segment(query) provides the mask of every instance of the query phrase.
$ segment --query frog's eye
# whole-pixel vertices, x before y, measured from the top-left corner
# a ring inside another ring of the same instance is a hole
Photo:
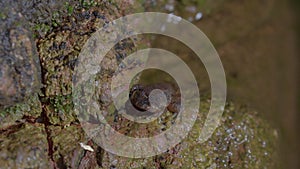
[[[129,95],[130,96],[136,91],[142,91],[143,87],[143,86],[138,84],[133,86],[132,86],[130,90]]]
[[[131,87],[130,92],[133,92],[138,89],[138,86],[134,85],[136,86]]]

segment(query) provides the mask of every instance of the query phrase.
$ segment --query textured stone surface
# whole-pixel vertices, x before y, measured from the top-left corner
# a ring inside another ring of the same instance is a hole
[[[10,106],[22,101],[27,97],[38,90],[39,86],[40,78],[40,72],[38,56],[36,50],[35,43],[33,40],[33,35],[29,28],[26,20],[20,11],[18,6],[12,1],[1,1],[0,4],[1,13],[0,22],[1,22],[0,29],[0,109]]]
[[[24,15],[36,36],[37,45],[42,71],[42,89],[39,95],[32,96],[22,104],[18,104],[1,112],[0,143],[1,154],[0,158],[1,168],[118,168],[255,168],[276,168],[276,156],[278,136],[277,131],[271,127],[255,113],[247,109],[235,106],[231,103],[226,106],[220,125],[208,141],[200,144],[197,140],[205,119],[210,103],[209,97],[202,97],[201,108],[196,123],[188,137],[167,152],[157,156],[145,159],[131,159],[117,156],[105,151],[86,136],[80,125],[73,110],[72,93],[72,77],[76,61],[83,45],[95,30],[115,19],[134,11],[144,11],[140,4],[132,1],[95,1],[91,0],[77,1],[68,1],[49,0],[45,1],[18,1],[23,8],[22,14],[16,16],[23,18]],[[108,109],[106,116],[109,123],[120,132],[129,136],[147,136],[159,133],[172,125],[172,113],[168,112],[160,120],[148,125],[140,126],[116,115],[111,100],[109,89],[113,73],[122,59],[132,52],[148,45],[146,41],[137,38],[133,38],[122,41],[111,50],[101,64],[102,72],[97,75],[98,88],[95,95],[99,100],[100,109]],[[18,40],[26,38],[26,30],[20,29],[24,34],[20,35],[7,25],[0,26],[11,31],[12,36],[0,36],[5,38],[10,37],[20,49],[28,51],[30,45],[20,44]],[[14,82],[8,74],[3,74],[6,80],[2,88],[10,92],[8,85]],[[85,150],[81,147],[80,142],[92,147],[94,152]],[[2,70],[14,72],[12,68],[4,65]],[[94,117],[88,117],[91,123],[97,122]],[[6,21],[5,9],[0,17]],[[20,55],[19,50],[14,50],[14,56]],[[158,7],[165,7],[165,4],[158,4]],[[26,81],[21,84],[31,84]],[[8,43],[10,49],[12,45]]]
[[[19,124],[0,130],[1,135],[0,136],[0,164],[1,164],[0,168],[45,168],[50,167],[50,162],[48,159],[48,144],[45,131],[43,125],[39,124],[34,125],[30,124],[19,123]]]

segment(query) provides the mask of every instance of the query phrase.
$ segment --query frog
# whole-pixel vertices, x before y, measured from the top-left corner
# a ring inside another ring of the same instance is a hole
[[[129,100],[134,108],[140,112],[146,112],[150,113],[149,111],[151,107],[149,99],[150,94],[153,90],[158,89],[164,92],[165,95],[167,100],[166,111],[168,111],[172,113],[179,113],[181,104],[181,95],[179,89],[176,85],[169,83],[156,83],[154,84],[136,84],[132,86],[129,92]]]

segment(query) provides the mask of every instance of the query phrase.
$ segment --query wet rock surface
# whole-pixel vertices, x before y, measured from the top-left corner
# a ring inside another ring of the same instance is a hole
[[[0,29],[0,97],[0,109],[10,106],[22,101],[27,97],[39,89],[40,75],[40,69],[38,56],[36,50],[35,44],[33,38],[33,34],[29,28],[28,22],[27,22],[16,3],[12,1],[1,1],[0,4],[1,14],[0,21],[1,22]]]
[[[116,156],[107,152],[104,153],[102,161],[103,168],[108,168],[114,166],[117,168],[253,168],[257,169],[262,168],[276,168],[279,166],[273,160],[278,158],[276,152],[276,148],[278,141],[278,135],[277,130],[273,129],[263,120],[258,117],[256,112],[250,111],[242,106],[237,106],[231,103],[226,104],[223,116],[219,125],[212,136],[206,142],[202,143],[198,139],[210,106],[210,98],[203,96],[198,117],[195,124],[189,134],[187,138],[183,139],[182,142],[170,149],[165,153],[150,158],[138,159],[132,159]],[[133,124],[127,121],[123,118],[119,118],[118,121],[111,124],[117,130],[121,133],[128,136],[139,136],[148,137],[152,136],[154,130],[156,134],[163,132],[167,128],[172,126],[171,119],[163,115],[158,122],[154,122],[146,127],[142,124]],[[114,117],[107,116],[107,122]]]
[[[5,129],[1,129],[0,132],[1,133],[0,138],[1,145],[0,146],[0,161],[1,165],[0,168],[45,168],[50,167],[50,163],[48,159],[48,144],[45,131],[43,125],[37,124],[20,123],[9,127]]]
[[[42,86],[40,94],[30,96],[24,103],[19,104],[0,112],[0,141],[1,153],[0,162],[4,168],[129,168],[272,168],[276,165],[273,161],[276,157],[277,131],[268,126],[266,122],[260,119],[255,113],[243,108],[236,107],[232,104],[227,104],[221,123],[213,135],[207,142],[200,144],[197,140],[205,119],[210,103],[209,97],[204,96],[199,117],[189,136],[180,143],[165,153],[148,159],[131,159],[117,156],[105,151],[86,136],[73,110],[72,91],[72,76],[77,59],[82,47],[94,31],[115,19],[135,10],[140,11],[146,10],[138,3],[124,1],[64,1],[48,0],[46,1],[19,1],[19,5],[23,6],[21,18],[25,17],[36,37],[36,44],[41,66],[41,78]],[[172,126],[172,113],[168,112],[158,121],[147,126],[140,126],[116,115],[112,104],[109,90],[111,79],[115,70],[122,59],[139,48],[147,47],[146,41],[132,38],[122,41],[111,50],[101,64],[102,72],[96,76],[99,84],[96,94],[99,99],[100,108],[107,109],[107,120],[117,131],[129,136],[151,136]],[[13,31],[13,38],[24,36],[26,30],[20,29],[21,35]],[[80,143],[90,146],[94,151],[85,150]],[[19,48],[26,51],[30,48],[22,43]],[[89,122],[97,122],[97,118],[89,117]],[[33,72],[27,69],[23,71],[28,74]],[[12,68],[3,66],[6,71]],[[7,80],[6,85],[14,82]],[[6,74],[6,78],[11,78],[10,74]],[[0,18],[7,18],[2,14]],[[8,23],[4,28],[10,27]],[[15,54],[20,54],[18,49]],[[26,85],[31,84],[26,80]],[[16,38],[15,43],[19,42]]]

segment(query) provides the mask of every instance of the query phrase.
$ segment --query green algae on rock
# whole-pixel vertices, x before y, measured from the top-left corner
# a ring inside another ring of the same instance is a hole
[[[81,129],[80,125],[71,125],[63,128],[59,126],[50,126],[49,129],[51,132],[51,136],[50,136],[53,142],[53,154],[51,154],[53,160],[60,169],[59,165],[60,166],[66,166],[66,168],[78,168],[81,159],[84,155],[85,151],[81,148],[79,143],[84,142],[86,141],[85,132]]]
[[[188,137],[184,139],[181,143],[172,148],[167,152],[151,158],[139,159],[132,159],[116,156],[109,153],[105,152],[103,156],[103,168],[107,168],[114,166],[117,168],[252,168],[256,169],[263,168],[274,168],[278,165],[274,161],[277,157],[276,155],[278,139],[278,135],[276,130],[271,128],[267,123],[259,118],[256,113],[243,108],[236,107],[232,104],[227,104],[220,124],[210,139],[203,143],[199,143],[198,139],[211,101],[207,99],[201,102],[201,106],[200,113],[196,122]],[[152,132],[148,130],[157,129],[148,127],[142,129],[133,125],[128,126],[126,123],[121,125],[124,126],[140,129],[139,133],[148,134]],[[129,129],[121,132],[124,134],[130,135],[132,129]]]
[[[93,33],[113,20],[124,15],[121,13],[125,5],[121,10],[115,3],[109,2],[98,2],[94,5],[83,8],[79,2],[69,2],[68,5],[73,7],[72,14],[66,15],[67,11],[61,11],[60,15],[64,16],[59,18],[60,26],[58,27],[54,27],[48,24],[52,29],[37,40],[37,46],[40,58],[42,69],[42,82],[43,84],[41,100],[45,107],[45,111],[49,119],[51,124],[56,125],[58,124],[63,126],[77,120],[76,119],[76,115],[74,114],[72,102],[72,79],[74,68],[76,67],[77,59],[82,47]],[[117,63],[128,54],[128,51],[131,51],[139,46],[146,46],[144,42],[138,42],[132,38],[130,39],[121,41],[108,55],[101,65],[105,68],[112,74],[114,69],[117,67]],[[104,88],[100,88],[98,92],[102,103],[106,97]],[[106,82],[105,78],[100,80]],[[128,9],[130,6],[126,6]]]
[[[28,114],[37,118],[33,121],[22,120],[23,115],[16,116],[11,120],[6,118],[9,125],[1,126],[1,163],[4,167],[35,168],[46,168],[50,167],[57,168],[255,168],[274,168],[277,146],[277,132],[273,129],[255,113],[245,109],[240,109],[231,104],[227,105],[220,125],[208,141],[200,144],[197,140],[210,105],[210,100],[202,98],[200,113],[194,127],[187,138],[167,152],[150,158],[140,159],[131,159],[117,156],[105,151],[86,137],[84,132],[77,120],[73,109],[72,94],[72,76],[78,55],[83,45],[93,32],[104,25],[134,9],[141,9],[139,5],[129,2],[124,5],[118,1],[69,1],[65,5],[57,0],[48,0],[46,1],[26,1],[26,9],[31,9],[24,14],[38,34],[37,46],[41,61],[43,87],[39,97],[36,96],[33,100],[6,110],[6,114]],[[168,114],[153,126],[145,126],[141,129],[138,125],[122,119],[114,114],[114,109],[111,105],[109,89],[113,72],[122,59],[132,50],[129,46],[139,49],[142,45],[147,46],[145,42],[139,44],[139,40],[129,39],[121,42],[108,54],[101,64],[103,71],[97,77],[96,82],[99,82],[99,87],[96,92],[101,108],[109,108],[108,120],[117,129],[124,134],[132,136],[144,136],[162,131],[171,126],[173,117]],[[92,147],[94,152],[87,151],[80,147],[80,143],[84,143]],[[20,150],[27,150],[20,153],[24,159],[17,158]],[[38,124],[40,117],[45,129]],[[38,153],[32,156],[32,148]],[[0,18],[8,17],[1,13]],[[90,122],[96,122],[90,116]],[[30,160],[26,161],[28,156]],[[47,5],[51,1],[51,5]]]
[[[236,107],[232,104],[227,104],[220,124],[212,136],[207,142],[201,143],[197,140],[201,131],[210,103],[209,99],[202,101],[199,117],[195,124],[188,137],[167,152],[150,158],[140,159],[132,159],[123,157],[119,157],[104,151],[96,144],[86,138],[84,132],[78,123],[73,123],[67,126],[48,126],[50,132],[49,139],[51,139],[51,157],[56,166],[63,166],[66,168],[79,168],[85,166],[92,166],[92,168],[108,168],[112,167],[119,168],[214,168],[251,168],[255,169],[276,167],[276,161],[275,163],[278,137],[276,130],[271,128],[267,123],[259,118],[256,113],[243,108]],[[13,129],[2,130],[1,145],[1,157],[6,160],[0,163],[6,166],[27,166],[31,167],[38,166],[44,168],[49,165],[50,161],[46,150],[48,146],[44,129],[40,125],[22,124]],[[18,148],[26,145],[30,143],[28,152],[23,152],[24,158],[28,156],[34,161],[21,160],[21,162],[16,161]],[[86,142],[94,148],[94,152],[87,151],[80,147],[80,142]],[[151,133],[152,128],[144,128],[142,133]],[[34,150],[38,152],[36,157],[29,153]],[[40,163],[32,163],[38,159]],[[37,145],[38,149],[32,149]]]
[[[92,166],[92,168],[140,168],[235,168],[249,168],[253,169],[268,168],[276,168],[277,151],[278,135],[276,130],[272,128],[263,120],[258,117],[256,113],[243,108],[236,107],[231,103],[226,106],[220,125],[215,131],[211,138],[204,143],[200,143],[198,139],[208,111],[210,103],[209,98],[202,101],[198,118],[193,128],[187,137],[182,140],[183,141],[164,153],[150,158],[133,159],[117,156],[105,151],[91,140],[87,138],[79,124],[75,123],[69,126],[63,128],[54,126],[50,127],[51,131],[51,138],[53,141],[53,156],[57,165],[63,165],[69,168],[83,166]],[[136,126],[138,124],[131,125],[126,121],[120,120],[114,123],[116,127],[118,122],[121,126],[127,126],[128,130],[121,129],[123,134],[128,135],[133,135],[131,129],[139,128],[139,133],[145,137],[153,132],[150,130],[164,130],[163,128],[153,127],[148,127],[140,128]],[[82,149],[78,143],[85,142],[93,148],[93,152]],[[165,124],[163,118],[161,123],[156,124],[162,126]]]
[[[20,123],[16,125],[5,130],[0,130],[1,133],[0,138],[0,161],[1,165],[0,168],[46,168],[50,167],[50,162],[48,159],[48,145],[45,131],[43,125],[37,124],[36,125]]]
[[[18,103],[13,106],[10,107],[0,111],[0,118],[1,128],[5,128],[11,126],[9,125],[14,125],[19,122],[21,121],[26,122],[24,121],[30,120],[30,122],[35,122],[41,115],[42,110],[42,106],[38,96],[38,94],[33,94],[35,95],[30,96],[27,100],[22,103]]]

